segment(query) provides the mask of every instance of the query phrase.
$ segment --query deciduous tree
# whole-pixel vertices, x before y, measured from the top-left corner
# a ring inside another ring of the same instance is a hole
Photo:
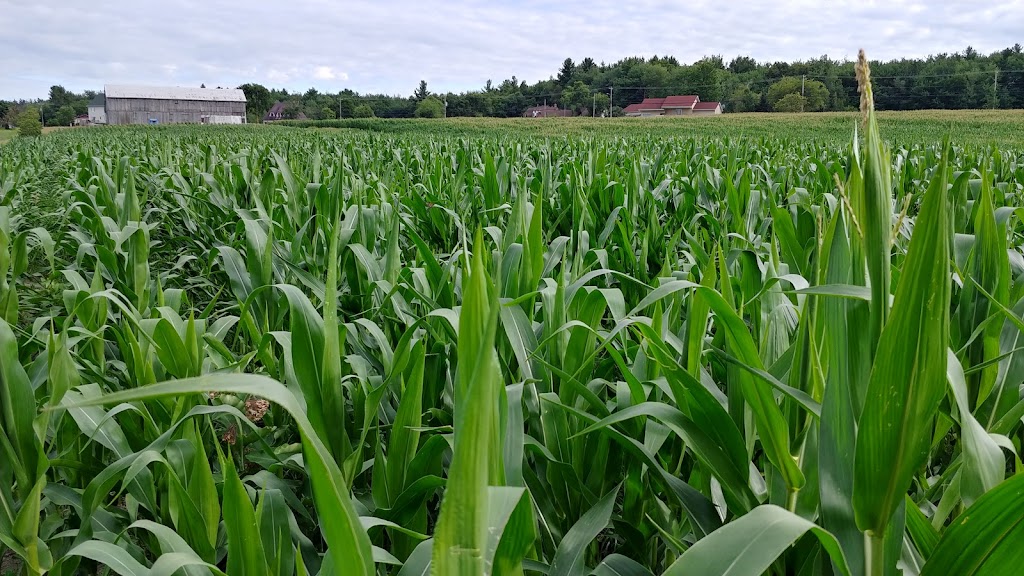
[[[42,124],[39,115],[39,110],[34,107],[26,107],[18,117],[17,125],[20,136],[39,136],[42,132]]]

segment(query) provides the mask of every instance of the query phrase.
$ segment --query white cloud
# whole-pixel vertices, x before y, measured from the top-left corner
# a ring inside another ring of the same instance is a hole
[[[959,51],[970,45],[984,54],[1018,43],[1024,26],[1024,0],[784,0],[731,3],[691,0],[684,5],[671,0],[564,0],[556,4],[539,0],[388,0],[383,2],[311,0],[287,3],[253,0],[240,9],[230,0],[165,0],[158,10],[138,10],[136,1],[118,0],[85,4],[68,0],[40,2],[0,0],[5,25],[0,33],[0,98],[43,97],[52,83],[74,90],[98,89],[106,82],[235,85],[251,81],[302,92],[311,87],[332,92],[347,88],[363,92],[410,94],[422,78],[436,91],[480,88],[489,78],[495,83],[512,76],[532,82],[554,75],[565,56],[611,62],[630,56],[672,55],[687,63],[706,55],[751,56],[761,61],[808,59],[827,54],[834,58],[852,58],[862,46],[872,58],[889,59]]]
[[[312,78],[319,80],[348,80],[348,75],[343,72],[339,72],[328,66],[317,66],[313,69]]]

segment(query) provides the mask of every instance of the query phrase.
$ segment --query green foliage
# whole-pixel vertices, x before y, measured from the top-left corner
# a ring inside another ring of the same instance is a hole
[[[579,113],[584,108],[589,109],[592,104],[592,94],[588,87],[580,81],[575,81],[562,92],[560,100],[562,107],[575,113]]]
[[[60,126],[67,126],[71,125],[75,118],[75,109],[70,105],[64,105],[58,109],[52,120],[52,124]]]
[[[817,80],[803,80],[797,77],[787,77],[769,86],[766,96],[766,100],[775,110],[788,112],[801,111],[811,112],[824,110],[829,101],[829,91],[823,83]],[[802,104],[802,108],[793,108]]]
[[[353,109],[352,118],[371,118],[375,117],[375,113],[371,107],[365,104],[360,104]]]
[[[563,62],[558,74],[557,79],[558,84],[564,87],[568,86],[576,72],[576,66],[571,58],[566,58]]]
[[[421,80],[418,86],[414,92],[413,97],[416,101],[422,101],[426,99],[430,94],[427,84],[426,80]]]
[[[749,86],[744,84],[736,88],[728,97],[725,102],[725,108],[731,112],[748,112],[755,111],[760,103],[760,94],[752,90]]]
[[[130,127],[64,131],[0,145],[0,543],[28,574],[355,574],[360,576],[784,574],[1001,573],[1019,565],[1022,509],[1020,463],[1024,266],[1020,261],[1024,183],[1023,114],[875,114],[868,89],[861,126],[854,115],[747,115],[710,119],[399,120],[370,118],[320,122],[351,129],[319,132],[278,126]],[[633,63],[639,74],[671,73],[671,58]],[[701,70],[719,75],[733,67],[708,58]],[[952,117],[960,128],[951,144],[940,141]],[[583,61],[570,85],[601,67]],[[298,100],[322,108],[323,95],[311,90]]]
[[[808,105],[807,99],[798,93],[789,93],[782,97],[773,104],[773,110],[777,112],[802,112],[807,111]]]
[[[257,117],[261,119],[268,112],[275,102],[274,98],[269,90],[265,87],[259,84],[251,83],[247,83],[237,87],[244,92],[246,99],[246,108],[248,113],[253,113]]]
[[[441,118],[445,115],[444,104],[440,99],[435,96],[428,96],[417,104],[415,115],[418,118]]]
[[[354,111],[355,109],[355,105],[352,100],[347,98],[343,98],[339,103],[339,111],[338,118],[351,118],[355,117]]]
[[[19,115],[17,121],[17,126],[20,136],[39,136],[42,132],[42,124],[39,115],[39,110],[33,107],[26,107]]]

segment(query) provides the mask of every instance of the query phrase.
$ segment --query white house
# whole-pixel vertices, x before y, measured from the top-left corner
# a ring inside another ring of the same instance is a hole
[[[88,119],[90,124],[106,124],[107,122],[105,107],[105,96],[101,93],[94,97],[88,104]]]

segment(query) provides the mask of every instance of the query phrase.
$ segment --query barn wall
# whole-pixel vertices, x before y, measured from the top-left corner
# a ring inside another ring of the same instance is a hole
[[[202,115],[236,115],[245,118],[245,102],[140,99],[122,98],[112,98],[108,97],[106,101],[107,124],[148,124],[151,119],[156,119],[159,124],[200,123]]]

